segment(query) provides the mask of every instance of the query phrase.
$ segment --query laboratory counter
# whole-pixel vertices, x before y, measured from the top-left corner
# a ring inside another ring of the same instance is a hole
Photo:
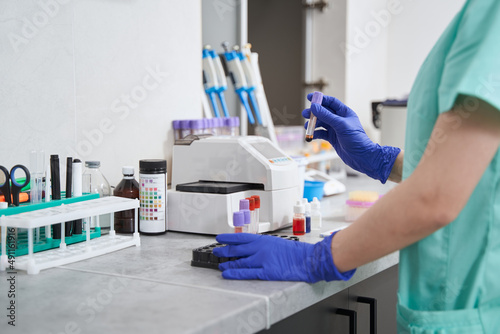
[[[397,252],[359,268],[350,281],[321,282],[314,284],[300,282],[242,281],[224,280],[218,270],[190,266],[193,249],[215,242],[214,236],[169,232],[163,235],[155,236],[141,236],[141,246],[129,248],[106,255],[57,268],[44,270],[36,275],[28,275],[22,271],[18,272],[14,285],[16,309],[15,327],[8,325],[6,295],[12,287],[6,272],[0,272],[0,304],[3,311],[0,327],[1,333],[155,333],[256,333],[323,300],[396,265],[399,259]],[[323,217],[323,231],[345,226],[343,206],[347,197],[346,193],[323,198],[320,204]],[[361,176],[346,179],[347,190],[375,190],[385,194],[394,185],[389,182],[385,185]],[[301,241],[313,243],[320,241],[319,230],[300,237]],[[278,231],[277,235],[292,235],[291,227]]]

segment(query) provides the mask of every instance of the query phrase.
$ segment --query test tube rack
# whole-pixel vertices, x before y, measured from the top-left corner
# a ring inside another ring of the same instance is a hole
[[[1,242],[0,271],[11,270],[24,270],[29,274],[38,274],[41,270],[59,266],[95,257],[132,246],[140,246],[140,239],[138,231],[138,216],[139,200],[111,196],[47,208],[8,216],[0,216]],[[47,227],[61,222],[61,241],[58,248],[34,253],[34,229]],[[10,245],[7,239],[8,232],[10,228],[27,229],[28,239],[28,254],[17,257],[13,256],[13,250],[8,249]],[[114,212],[135,209],[135,232],[131,235],[117,235],[114,230]],[[71,221],[85,218],[88,222],[85,226],[85,241],[67,246],[63,228],[64,222]],[[95,222],[95,226],[99,229],[99,219],[100,215],[110,215],[110,233],[99,237],[91,240],[91,221]]]
[[[213,249],[226,246],[225,244],[217,243],[212,244],[197,248],[192,250],[192,257],[191,266],[198,267],[214,269],[219,269],[219,264],[229,261],[237,260],[237,257],[230,257],[232,258],[224,257],[218,257],[213,254]],[[279,235],[273,234],[271,236],[294,241],[299,241],[299,238],[295,236]]]

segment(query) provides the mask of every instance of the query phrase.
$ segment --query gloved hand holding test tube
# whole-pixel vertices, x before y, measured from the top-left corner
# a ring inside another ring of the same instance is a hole
[[[239,96],[240,100],[248,114],[248,119],[251,125],[255,124],[255,120],[245,95],[247,88],[247,82],[246,82],[243,69],[239,59],[235,51],[228,51],[228,44],[229,43],[225,42],[221,44],[225,50],[224,54],[226,61],[227,67],[237,95]]]
[[[215,117],[220,117],[220,115],[215,98],[215,94],[219,88],[215,69],[211,55],[209,54],[209,50],[210,46],[205,46],[202,53],[203,78],[203,80],[205,91],[209,98],[214,112]]]
[[[218,84],[218,88],[216,92],[218,94],[219,98],[223,111],[225,117],[230,117],[225,99],[223,91],[227,90],[227,84],[226,75],[223,68],[220,58],[216,52],[210,48],[209,53],[212,58],[215,69],[216,76]]]
[[[311,142],[313,139],[315,129],[317,120],[317,118],[312,112],[310,117],[306,132],[305,139],[307,142]],[[313,93],[313,96],[311,100],[311,104],[314,103],[321,105],[323,98],[323,94],[320,92],[317,92],[317,91]]]

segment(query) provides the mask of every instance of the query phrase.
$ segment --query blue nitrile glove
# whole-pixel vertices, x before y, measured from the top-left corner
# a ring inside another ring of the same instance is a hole
[[[341,274],[334,265],[331,250],[331,241],[334,234],[315,244],[312,244],[290,240],[286,240],[276,236],[236,233],[234,234],[220,234],[215,239],[220,243],[228,244],[226,246],[213,249],[213,254],[219,257],[242,257],[236,260],[222,263],[218,267],[223,271],[222,276],[227,279],[252,279],[271,280],[304,281],[310,283],[314,283],[319,281],[346,280],[350,279],[354,273],[356,269]]]
[[[318,129],[314,132],[314,139],[323,139],[329,141],[335,149],[340,158],[349,166],[358,171],[364,173],[373,178],[385,183],[391,172],[394,163],[401,150],[397,147],[385,146],[381,146],[371,141],[363,129],[356,113],[336,98],[324,95],[321,106],[313,102],[310,109],[306,109],[302,112],[303,118],[310,118],[311,111],[318,119],[316,124],[316,128],[322,127],[326,130]],[[308,94],[307,99],[311,100],[313,94]]]

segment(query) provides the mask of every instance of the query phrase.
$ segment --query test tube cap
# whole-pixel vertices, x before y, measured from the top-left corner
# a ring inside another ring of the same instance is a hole
[[[323,95],[323,93],[316,91],[315,91],[311,100],[311,103],[315,103],[320,104],[322,103]]]
[[[244,214],[242,211],[238,211],[233,213],[233,225],[236,226],[243,226],[245,222],[245,219]]]
[[[250,208],[250,203],[248,199],[241,199],[239,203],[239,209],[242,210],[249,210]]]
[[[181,128],[181,120],[175,120],[173,121],[172,122],[172,126],[174,130],[182,129]]]
[[[260,209],[260,196],[258,195],[253,195],[250,197],[254,198],[255,202],[255,207],[256,209]]]
[[[197,120],[192,120],[189,122],[191,130],[192,129],[201,129],[205,128],[203,119],[195,119]]]
[[[249,202],[249,209],[250,211],[254,211],[255,209],[255,199],[251,197],[250,198],[246,198]]]

